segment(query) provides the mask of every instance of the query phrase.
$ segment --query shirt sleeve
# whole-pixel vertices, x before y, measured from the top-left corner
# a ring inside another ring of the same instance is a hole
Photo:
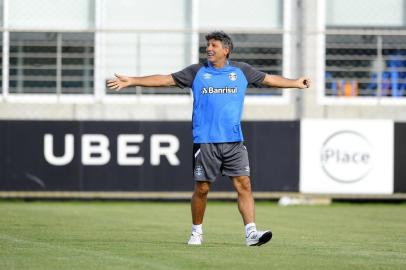
[[[245,63],[242,63],[241,68],[244,73],[249,84],[260,85],[261,85],[265,78],[266,75],[267,74],[254,68],[250,65]]]
[[[201,65],[199,64],[195,64],[187,67],[180,71],[171,74],[177,86],[181,88],[192,87],[193,82],[196,74]]]

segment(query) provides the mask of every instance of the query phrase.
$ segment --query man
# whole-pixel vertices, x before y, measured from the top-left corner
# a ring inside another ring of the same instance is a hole
[[[201,245],[203,240],[202,222],[207,202],[207,196],[211,184],[220,173],[229,176],[238,194],[238,207],[245,226],[247,246],[259,246],[268,242],[272,237],[272,231],[257,231],[255,223],[255,213],[254,202],[250,182],[250,171],[247,150],[243,143],[243,137],[240,122],[246,88],[248,84],[259,85],[261,84],[281,88],[306,88],[310,87],[310,81],[304,77],[294,80],[284,78],[280,76],[267,74],[256,70],[246,63],[230,61],[228,59],[233,48],[232,39],[225,33],[221,31],[206,34],[207,45],[206,49],[207,57],[207,62],[189,66],[178,72],[168,75],[156,75],[141,77],[132,77],[116,75],[116,79],[108,81],[108,88],[118,90],[130,86],[148,86],[152,87],[165,86],[177,86],[181,88],[191,87],[194,99],[192,120],[193,124],[193,160],[195,187],[191,202],[192,222],[192,231],[188,245]]]

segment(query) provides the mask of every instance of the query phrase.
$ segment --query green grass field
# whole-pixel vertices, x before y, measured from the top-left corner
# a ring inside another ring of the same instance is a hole
[[[271,228],[275,236],[269,244],[259,247],[245,247],[243,227],[235,202],[209,202],[204,226],[205,242],[203,246],[189,246],[185,245],[190,232],[190,211],[188,203],[107,202],[2,202],[0,204],[0,269],[168,269],[256,269],[406,269],[406,204],[334,204],[330,206],[306,206],[280,207],[273,203],[257,202],[257,224],[260,229]]]

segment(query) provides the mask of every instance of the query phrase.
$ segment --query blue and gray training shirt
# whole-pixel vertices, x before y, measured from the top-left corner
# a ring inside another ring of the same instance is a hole
[[[209,61],[208,63],[191,65],[180,71],[172,74],[177,86],[181,88],[190,87],[192,90],[194,99],[193,110],[193,139],[194,143],[215,143],[236,142],[243,141],[243,136],[240,123],[246,89],[248,84],[258,85],[262,83],[266,74],[245,63],[241,62],[228,61],[226,65],[222,68],[214,68]]]

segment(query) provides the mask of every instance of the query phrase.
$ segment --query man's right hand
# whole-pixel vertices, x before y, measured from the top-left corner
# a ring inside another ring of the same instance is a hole
[[[115,74],[115,77],[117,78],[108,81],[107,84],[108,88],[113,90],[118,91],[122,89],[131,85],[131,77],[126,76],[122,75]]]

